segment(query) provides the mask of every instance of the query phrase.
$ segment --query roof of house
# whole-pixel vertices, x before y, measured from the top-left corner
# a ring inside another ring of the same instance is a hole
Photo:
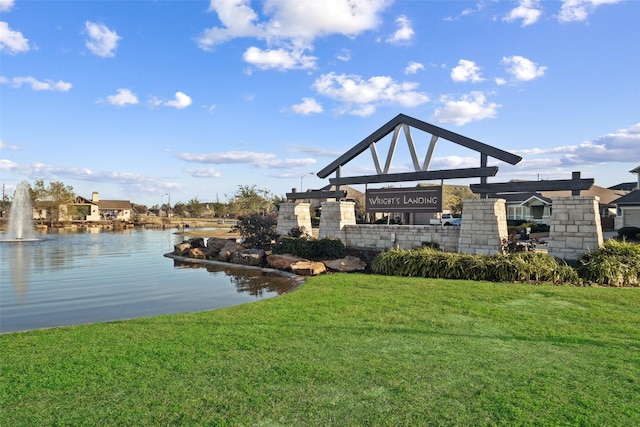
[[[496,197],[503,199],[509,204],[513,204],[517,203],[524,204],[530,200],[535,198],[547,204],[552,204],[552,200],[550,198],[546,197],[539,193],[533,192],[526,192],[522,193],[506,193],[496,194]]]
[[[613,190],[595,185],[594,185],[588,190],[582,190],[580,194],[583,196],[598,196],[600,205],[610,205],[615,200],[626,194],[626,192],[621,190]],[[542,195],[549,198],[566,197],[571,197],[571,190],[567,190],[565,191],[545,191],[541,192]]]
[[[107,209],[118,210],[131,209],[131,202],[127,200],[101,200],[97,203],[100,209],[107,210]]]
[[[640,190],[636,190],[625,195],[613,201],[614,204],[621,205],[640,205]]]
[[[638,189],[638,184],[635,180],[634,182],[630,182],[620,183],[614,186],[608,187],[610,190],[614,190],[633,191],[637,189]]]

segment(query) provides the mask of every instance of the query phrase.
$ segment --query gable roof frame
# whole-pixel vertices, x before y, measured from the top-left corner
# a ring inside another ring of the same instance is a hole
[[[480,177],[483,184],[488,176],[493,176],[497,173],[498,167],[487,167],[487,158],[492,157],[510,164],[514,165],[521,161],[522,157],[422,121],[403,114],[399,114],[327,166],[317,173],[317,177],[324,178],[335,172],[337,178],[331,178],[330,182],[335,185],[346,184],[357,184],[379,182],[391,182]],[[452,169],[436,171],[428,171],[432,155],[439,137],[446,140],[481,153],[480,168]],[[368,149],[371,150],[377,175],[373,175],[354,177],[340,177],[341,167]],[[414,166],[416,172],[389,174],[389,171],[401,129],[404,132]],[[430,143],[424,161],[420,164],[410,131],[410,126],[432,135]],[[377,154],[376,143],[393,132],[392,140],[384,168],[381,167]]]

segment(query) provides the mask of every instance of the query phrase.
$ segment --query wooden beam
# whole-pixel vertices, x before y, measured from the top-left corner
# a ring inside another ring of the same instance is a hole
[[[304,192],[286,193],[287,199],[292,200],[315,199],[331,199],[333,198],[338,199],[345,198],[347,193],[346,191],[333,191],[315,190]]]
[[[537,181],[514,182],[482,184],[471,184],[470,187],[473,193],[485,194],[492,193],[506,193],[529,192],[552,191],[564,191],[569,190],[573,191],[588,190],[594,185],[594,178],[590,179],[575,179],[559,180]]]
[[[446,179],[458,179],[489,176],[495,176],[499,167],[493,166],[494,167],[458,169],[452,169],[432,171],[426,171],[378,175],[371,175],[335,178],[330,178],[329,181],[332,185],[347,185],[392,182],[423,181]]]

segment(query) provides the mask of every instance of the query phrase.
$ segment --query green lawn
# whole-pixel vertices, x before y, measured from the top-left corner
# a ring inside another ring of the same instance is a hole
[[[562,287],[406,278],[352,274],[334,274],[311,278],[297,291],[278,298],[214,311],[2,335],[0,339],[0,426],[79,425],[98,426],[217,425],[268,426],[531,425],[640,426],[640,289]]]

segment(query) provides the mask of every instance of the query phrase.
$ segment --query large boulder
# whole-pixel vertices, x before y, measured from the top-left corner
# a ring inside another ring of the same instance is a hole
[[[233,253],[232,262],[235,264],[247,265],[252,266],[260,266],[264,264],[265,255],[265,251],[261,249],[245,249]]]
[[[206,248],[190,248],[188,252],[188,257],[198,259],[203,259],[207,258],[208,254],[208,253]]]
[[[208,253],[211,257],[217,257],[222,249],[227,243],[232,242],[236,243],[236,239],[225,239],[213,237],[206,240],[206,244]]]
[[[192,238],[188,240],[185,242],[191,244],[191,248],[206,248],[205,243],[203,238]]]
[[[187,256],[190,249],[191,251],[192,247],[190,243],[186,242],[182,242],[174,245],[174,249],[173,253],[174,255],[183,256]]]
[[[241,251],[245,249],[244,247],[236,242],[232,241],[228,241],[220,250],[218,256],[219,260],[226,262],[233,262],[234,254]]]
[[[271,254],[266,257],[267,263],[270,268],[281,270],[290,270],[293,263],[301,261],[308,261],[308,260],[289,254]]]
[[[325,266],[322,262],[308,261],[300,261],[293,263],[290,267],[292,272],[299,275],[308,276],[313,276],[318,275],[323,273],[327,270]]]
[[[347,256],[340,259],[324,261],[325,266],[331,270],[341,272],[364,271],[366,268],[366,263],[360,259],[356,257],[352,256]]]

